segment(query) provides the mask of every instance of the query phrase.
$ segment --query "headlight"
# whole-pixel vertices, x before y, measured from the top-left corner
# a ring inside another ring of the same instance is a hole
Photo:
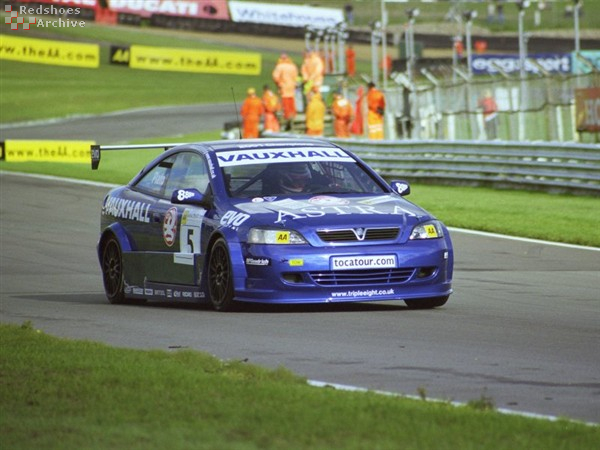
[[[306,240],[297,231],[290,230],[253,228],[249,230],[248,237],[248,243],[253,244],[307,244]]]
[[[442,226],[440,222],[435,220],[420,224],[414,227],[412,231],[409,240],[427,239],[431,239],[440,238],[444,236]]]

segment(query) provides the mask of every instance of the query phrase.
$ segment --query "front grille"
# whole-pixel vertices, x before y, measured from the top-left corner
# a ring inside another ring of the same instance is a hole
[[[378,284],[397,283],[401,283],[405,282],[411,278],[415,270],[414,268],[406,268],[402,269],[396,268],[390,269],[370,269],[358,270],[334,271],[308,272],[309,276],[314,283],[321,286],[347,286],[352,285],[361,286],[366,285],[370,286]]]
[[[400,231],[398,227],[391,227],[387,228],[357,228],[333,230],[318,230],[317,234],[322,241],[327,242],[350,242],[365,241],[388,240],[392,240],[396,239]],[[360,234],[362,229],[364,234]]]

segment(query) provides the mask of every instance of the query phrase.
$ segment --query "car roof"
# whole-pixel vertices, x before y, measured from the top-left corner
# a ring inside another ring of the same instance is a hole
[[[255,139],[235,140],[225,141],[227,140],[216,141],[209,143],[210,147],[216,151],[248,150],[270,148],[292,147],[305,146],[334,148],[338,148],[336,145],[328,141],[324,140],[305,138],[273,138],[271,139]]]
[[[184,148],[193,148],[202,152],[211,152],[243,150],[243,151],[264,149],[269,148],[309,147],[328,148],[333,148],[340,149],[337,145],[325,140],[309,138],[262,138],[260,139],[222,140],[193,143],[175,147],[170,150],[180,150]]]

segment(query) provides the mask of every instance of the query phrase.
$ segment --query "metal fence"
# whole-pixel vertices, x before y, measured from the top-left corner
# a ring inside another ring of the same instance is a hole
[[[549,142],[480,141],[464,140],[415,140],[377,141],[365,139],[347,139],[325,138],[356,154],[386,179],[402,179],[412,182],[428,182],[437,184],[475,186],[483,186],[508,189],[519,189],[555,193],[600,196],[600,145],[592,144]],[[290,133],[270,133],[269,137],[292,137]]]
[[[575,90],[600,86],[600,72],[580,75],[554,75],[531,77],[522,80],[508,77],[500,78],[476,79],[468,81],[449,73],[439,84],[423,82],[410,86],[390,81],[386,93],[386,139],[498,140],[505,141],[544,141],[600,143],[600,133],[578,133],[576,129]],[[494,98],[498,106],[496,134],[490,137],[486,131],[480,100],[487,91]],[[337,87],[334,81],[328,89],[342,89],[354,105],[360,84],[344,85],[341,77]],[[363,102],[363,116],[366,116],[366,102]]]
[[[354,152],[387,179],[400,178],[412,181],[432,181],[445,184],[488,186],[503,188],[535,190],[548,192],[590,195],[600,195],[600,146],[592,144],[545,142],[504,142],[419,140],[397,141],[347,140],[331,139],[336,143]]]
[[[418,139],[478,140],[495,139],[513,141],[531,141],[538,140],[551,141],[600,142],[599,133],[580,135],[576,130],[575,103],[575,89],[600,86],[600,75],[596,73],[575,76],[543,76],[521,80],[505,78],[461,82],[454,80],[436,85],[431,84],[410,89],[399,85],[386,89],[387,113],[386,135],[391,139],[401,138]],[[496,137],[487,135],[480,101],[486,91],[492,95],[498,106]]]

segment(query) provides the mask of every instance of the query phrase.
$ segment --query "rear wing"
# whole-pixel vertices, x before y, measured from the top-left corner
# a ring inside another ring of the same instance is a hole
[[[99,145],[95,144],[91,145],[91,166],[92,170],[97,170],[99,166],[101,157],[101,151],[126,150],[142,150],[157,149],[161,148],[165,151],[175,146],[184,145],[183,143],[168,143],[166,144],[150,144],[128,145]]]

